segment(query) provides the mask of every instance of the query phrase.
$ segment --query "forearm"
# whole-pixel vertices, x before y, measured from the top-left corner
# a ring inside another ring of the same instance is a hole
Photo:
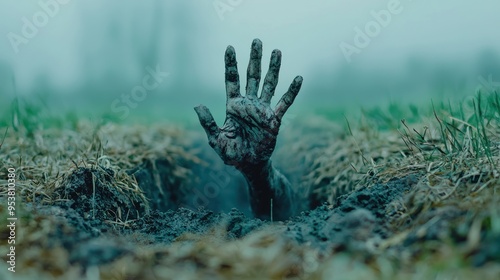
[[[240,170],[243,174],[248,184],[250,198],[250,202],[253,213],[258,218],[267,220],[271,219],[271,212],[273,220],[284,220],[289,218],[294,213],[293,194],[289,181],[276,169],[275,169],[270,160],[256,165],[249,165],[241,167]]]

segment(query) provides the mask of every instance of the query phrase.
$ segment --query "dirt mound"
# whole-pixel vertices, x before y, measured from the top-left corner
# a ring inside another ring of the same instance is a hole
[[[103,221],[120,221],[138,218],[148,210],[148,202],[140,189],[135,189],[120,187],[116,186],[119,184],[115,177],[114,171],[106,168],[87,168],[79,167],[66,178],[61,187],[54,192],[54,200],[65,200],[70,208],[74,209],[83,217],[87,219],[95,219]]]
[[[339,197],[337,201],[336,205],[323,205],[311,211],[306,212],[287,223],[287,230],[286,235],[301,243],[307,243],[324,250],[340,247],[350,246],[351,242],[365,243],[370,239],[381,240],[394,233],[388,230],[388,208],[394,201],[402,199],[406,193],[410,192],[417,181],[416,177],[409,177],[401,179],[395,179],[385,184],[378,184],[357,190]]]

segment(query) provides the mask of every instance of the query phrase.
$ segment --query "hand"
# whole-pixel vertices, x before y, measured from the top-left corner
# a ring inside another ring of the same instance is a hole
[[[235,166],[239,170],[268,161],[272,154],[276,144],[276,140],[281,122],[283,116],[293,102],[299,91],[303,80],[301,76],[297,76],[276,106],[274,110],[270,107],[270,103],[276,89],[281,62],[281,53],[278,49],[272,52],[269,69],[265,79],[260,97],[257,97],[261,75],[262,42],[257,38],[252,43],[250,59],[247,72],[246,96],[240,95],[240,85],[235,52],[233,46],[228,46],[225,53],[225,76],[227,100],[226,105],[226,119],[222,128],[218,127],[208,108],[202,105],[196,107],[195,110],[198,115],[200,122],[207,135],[210,145],[218,154],[226,164]]]

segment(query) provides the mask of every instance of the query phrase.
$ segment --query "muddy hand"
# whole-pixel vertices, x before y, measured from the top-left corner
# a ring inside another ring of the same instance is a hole
[[[235,52],[233,46],[228,46],[225,53],[225,74],[227,101],[226,106],[226,117],[223,127],[219,128],[213,118],[208,108],[202,105],[194,108],[207,135],[210,146],[214,149],[226,164],[232,165],[239,169],[265,162],[270,158],[275,147],[278,133],[282,118],[295,99],[301,87],[302,77],[298,76],[294,79],[288,90],[282,97],[274,109],[270,108],[270,103],[276,89],[281,62],[281,53],[278,49],[272,52],[269,69],[264,81],[260,96],[257,97],[261,76],[262,43],[259,39],[255,39],[252,44],[250,59],[247,72],[246,96],[240,95],[240,83]]]

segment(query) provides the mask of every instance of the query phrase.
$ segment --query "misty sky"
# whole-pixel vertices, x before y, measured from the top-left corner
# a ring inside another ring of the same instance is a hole
[[[313,78],[320,71],[333,71],[348,64],[362,70],[397,69],[407,62],[408,58],[415,55],[423,57],[466,65],[476,59],[478,54],[485,49],[496,50],[500,49],[500,35],[498,37],[500,0],[486,0],[477,2],[450,0],[435,1],[401,0],[364,1],[330,0],[306,1],[276,0],[213,0],[119,1],[85,1],[65,0],[66,4],[60,4],[54,16],[26,42],[13,47],[12,34],[22,36],[23,17],[32,22],[34,14],[44,10],[37,1],[0,0],[0,64],[12,67],[20,91],[29,91],[38,77],[42,74],[55,86],[65,89],[69,89],[82,83],[83,67],[95,59],[95,75],[101,75],[100,71],[126,71],[122,73],[124,80],[130,75],[140,76],[144,69],[135,64],[134,54],[129,48],[119,48],[109,43],[112,37],[118,34],[122,46],[142,39],[133,38],[134,34],[145,34],[145,39],[151,31],[151,15],[155,12],[161,12],[161,33],[152,35],[160,37],[161,42],[159,64],[171,73],[174,80],[188,74],[179,70],[178,51],[172,46],[184,31],[190,47],[184,51],[185,61],[199,84],[212,88],[223,88],[223,56],[226,46],[232,44],[236,49],[240,73],[244,73],[248,60],[251,41],[259,37],[264,43],[264,58],[263,69],[267,68],[269,57],[272,50],[278,48],[283,52],[283,60],[278,91],[284,92],[293,78],[299,74],[305,77],[304,87],[319,82]],[[363,31],[369,23],[375,20],[373,14],[389,9],[389,5],[396,11],[375,33],[368,44],[346,59],[339,45],[345,43],[355,47],[356,27]],[[99,56],[84,56],[81,52],[103,54]],[[159,1],[162,11],[156,11]],[[178,14],[180,4],[184,13]],[[49,4],[51,0],[40,0]]]

